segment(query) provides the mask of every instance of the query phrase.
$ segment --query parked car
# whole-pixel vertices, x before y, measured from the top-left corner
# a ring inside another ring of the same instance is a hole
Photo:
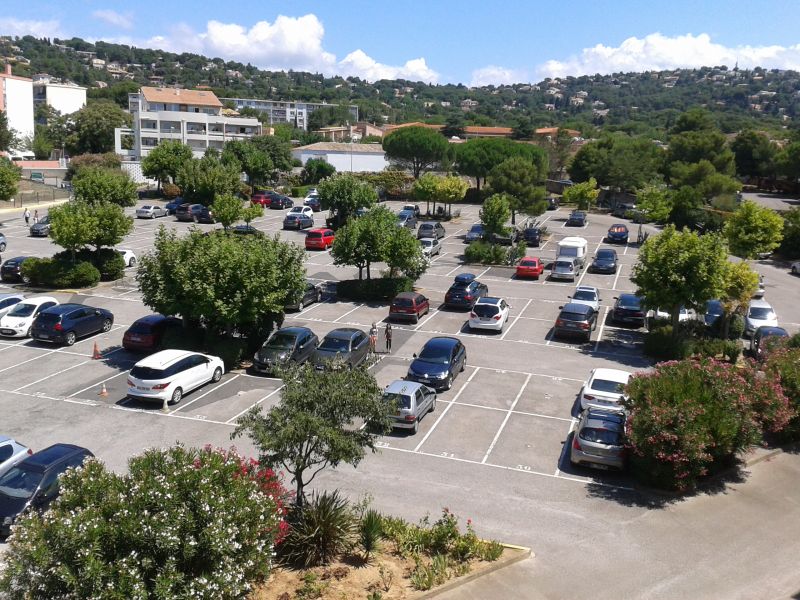
[[[567,226],[573,226],[584,227],[587,223],[587,214],[585,211],[575,210],[570,213],[570,214],[566,223]]]
[[[555,260],[552,264],[550,278],[553,279],[574,281],[580,273],[580,263],[574,258],[563,257]]]
[[[417,232],[417,239],[430,238],[440,239],[446,237],[446,231],[442,224],[438,222],[424,222],[419,225]]]
[[[763,358],[765,352],[772,344],[776,344],[782,338],[790,337],[788,333],[783,327],[761,326],[755,332],[751,340],[750,347],[751,354],[758,359]]]
[[[616,250],[608,248],[600,248],[597,251],[589,270],[595,273],[607,273],[612,274],[616,273],[618,266],[618,258]]]
[[[765,294],[765,284],[763,275],[759,275],[757,287],[751,298],[758,299],[762,299]]]
[[[126,267],[132,267],[136,265],[137,259],[136,255],[132,250],[128,249],[117,249],[118,254],[123,258]]]
[[[32,454],[32,450],[9,437],[0,435],[0,477],[7,472],[14,466]]]
[[[306,250],[316,249],[321,250],[327,250],[332,246],[335,238],[335,234],[333,230],[328,228],[319,228],[315,229],[312,229],[307,232],[305,240],[305,246]]]
[[[289,363],[302,364],[311,358],[317,348],[318,338],[308,327],[285,327],[275,331],[255,354],[253,360],[253,369],[258,372],[267,373],[273,373],[277,369]]]
[[[137,352],[143,352],[154,351],[161,345],[161,341],[166,330],[171,327],[176,328],[181,327],[181,320],[175,317],[170,317],[159,314],[152,314],[140,318],[133,322],[124,333],[122,343],[124,349],[128,351]]]
[[[722,302],[717,299],[713,299],[706,302],[703,318],[704,322],[707,327],[712,327],[716,322],[724,313],[724,308]]]
[[[291,212],[300,207],[296,207],[285,215],[283,222],[283,229],[295,229],[299,230],[309,228],[314,226],[313,212],[312,215],[301,212]]]
[[[158,217],[163,217],[168,215],[169,211],[165,208],[158,205],[144,205],[136,210],[136,217],[140,219],[154,219]]]
[[[281,194],[277,194],[272,196],[269,206],[270,209],[284,209],[293,207],[294,203],[290,197]]]
[[[317,348],[312,359],[317,369],[323,369],[331,360],[340,360],[347,366],[351,368],[356,367],[366,360],[369,352],[369,340],[367,334],[360,329],[352,328],[339,328],[331,331],[325,336]]]
[[[476,301],[471,310],[468,322],[469,329],[483,329],[501,332],[508,320],[511,306],[502,298],[485,296]]]
[[[475,275],[470,273],[463,273],[458,275],[454,278],[454,282],[446,292],[444,302],[447,307],[456,308],[471,308],[479,298],[488,295],[488,288],[485,284],[478,282]]]
[[[79,304],[67,303],[50,307],[40,312],[34,321],[31,330],[31,337],[35,340],[72,346],[78,338],[101,332],[108,332],[113,324],[114,316],[109,310]]]
[[[212,211],[209,207],[205,206],[201,206],[200,210],[196,213],[196,222],[206,224],[213,224],[216,222]]]
[[[297,206],[292,208],[285,214],[302,214],[307,216],[313,219],[314,214],[312,213],[314,212],[312,208],[307,206]]]
[[[524,229],[522,233],[522,237],[528,247],[538,247],[541,242],[541,229],[538,227],[529,227]]]
[[[21,293],[16,292],[12,293],[8,293],[0,294],[0,319],[14,309],[14,307],[24,300],[25,296]]]
[[[527,278],[531,277],[538,280],[544,271],[544,265],[540,258],[534,257],[525,257],[521,259],[516,268],[515,274],[517,278]]]
[[[303,205],[312,209],[313,212],[321,212],[322,208],[320,197],[316,194],[309,194],[304,198]]]
[[[5,235],[2,233],[0,233],[0,253],[5,252],[7,247],[7,241]]]
[[[745,336],[752,336],[759,327],[764,326],[778,327],[778,318],[773,308],[769,303],[762,299],[752,299],[749,304],[745,319]]]
[[[306,306],[313,303],[319,302],[321,297],[321,290],[319,286],[313,282],[307,280],[301,297],[296,304],[288,305],[284,308],[291,310],[301,311]]]
[[[50,229],[51,225],[51,221],[49,215],[46,215],[37,222],[30,226],[29,232],[30,236],[37,237],[45,237],[49,236]]]
[[[194,204],[184,203],[177,207],[175,213],[176,219],[177,221],[192,222],[198,222],[200,213],[204,207],[202,204]]]
[[[621,218],[626,218],[629,212],[632,212],[636,210],[636,204],[632,203],[617,203],[611,213],[613,216]]]
[[[434,238],[419,238],[419,243],[421,244],[422,248],[423,255],[429,258],[434,256],[440,254],[441,250],[441,244],[438,239]]]
[[[615,297],[615,303],[611,312],[611,320],[616,323],[621,323],[644,327],[645,323],[645,314],[643,298],[634,294],[622,294],[618,297]]]
[[[20,256],[5,260],[0,267],[0,279],[4,282],[18,282],[29,283],[29,278],[22,275],[22,264],[30,257],[24,256]]]
[[[505,245],[510,246],[517,242],[520,234],[518,230],[513,227],[507,227],[504,233],[491,233],[488,237],[488,241],[493,244]]]
[[[429,313],[430,305],[428,298],[422,294],[415,292],[401,292],[395,296],[390,306],[389,313],[389,319],[394,320],[405,319],[409,319],[416,324],[421,317]]]
[[[790,270],[793,275],[800,275],[800,261],[796,261],[791,264]]]
[[[414,354],[414,359],[408,369],[406,380],[424,384],[436,390],[449,390],[458,374],[464,370],[467,357],[466,349],[459,339],[451,337],[434,337],[427,341],[418,355]]]
[[[599,311],[601,301],[599,290],[595,287],[582,285],[577,287],[574,293],[570,296],[571,302],[577,304],[584,304],[591,307],[595,312]]]
[[[478,222],[477,224],[473,224],[465,235],[465,243],[470,243],[475,241],[479,241],[483,239],[484,231],[484,226]]]
[[[419,421],[430,412],[435,411],[437,395],[434,389],[422,384],[401,379],[393,381],[384,390],[383,399],[391,409],[392,428],[410,429],[412,433],[417,434],[419,427]]]
[[[234,226],[230,230],[231,232],[238,235],[248,235],[263,236],[265,233],[249,224],[242,224]]]
[[[29,510],[43,512],[60,495],[59,476],[71,467],[80,467],[86,459],[94,455],[87,449],[69,444],[55,444],[28,456],[0,476],[0,537],[8,537],[14,523],[20,515]]]
[[[0,320],[0,335],[7,337],[30,337],[33,323],[38,314],[44,310],[60,304],[55,298],[48,296],[37,296],[25,299],[17,304],[5,315]]]
[[[584,337],[586,342],[590,342],[592,333],[596,329],[597,323],[597,312],[590,306],[583,304],[569,303],[560,307],[560,311],[553,328],[553,337],[575,336]]]
[[[624,433],[626,417],[624,413],[597,409],[590,409],[583,412],[574,432],[570,452],[570,463],[575,466],[589,466],[602,469],[612,469],[624,470],[626,462],[626,452],[624,442]]]
[[[416,228],[417,224],[417,218],[412,211],[401,211],[398,213],[397,220],[398,226],[405,227],[412,229]]]
[[[186,394],[210,382],[217,383],[224,373],[224,364],[221,357],[183,350],[170,349],[160,351],[136,363],[129,373],[127,381],[128,397],[136,400],[166,402],[177,405]]]
[[[272,197],[272,193],[268,191],[254,191],[251,195],[250,200],[252,205],[260,205],[265,208],[269,208],[271,203]]]
[[[581,410],[592,408],[623,411],[623,408],[620,403],[625,397],[624,390],[632,373],[623,370],[606,368],[595,368],[590,373],[589,377],[582,387],[580,394]]]
[[[622,224],[613,224],[608,230],[606,238],[607,242],[612,243],[620,243],[627,244],[629,236],[629,231],[626,225]]]
[[[650,330],[654,327],[657,321],[667,321],[671,322],[672,316],[670,312],[664,309],[657,307],[658,308],[648,310],[645,316],[647,329]],[[698,318],[696,314],[692,309],[688,309],[684,306],[679,306],[679,322],[684,322]]]
[[[168,215],[174,215],[180,205],[184,204],[183,197],[176,197],[176,198],[166,203],[164,207],[166,210]]]
[[[418,204],[405,204],[402,209],[404,211],[410,211],[414,213],[415,217],[419,218],[421,214],[421,212],[420,208]]]
[[[548,197],[547,200],[547,210],[557,210],[559,207],[559,202],[558,198],[554,197]]]

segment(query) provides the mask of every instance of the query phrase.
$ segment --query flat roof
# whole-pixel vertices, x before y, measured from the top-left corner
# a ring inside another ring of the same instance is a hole
[[[212,91],[204,90],[194,90],[175,88],[153,87],[143,86],[140,91],[147,102],[164,103],[173,103],[204,106],[218,107],[222,107],[222,103]]]

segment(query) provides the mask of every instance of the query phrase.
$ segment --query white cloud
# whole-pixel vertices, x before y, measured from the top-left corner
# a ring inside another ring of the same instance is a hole
[[[494,65],[490,65],[473,71],[470,86],[477,87],[492,85],[510,84],[521,83],[525,81],[529,78],[528,74],[523,70],[517,69],[511,69]]]
[[[729,47],[713,42],[707,33],[697,35],[689,34],[669,37],[659,33],[653,33],[642,38],[632,37],[625,40],[617,47],[600,44],[590,48],[584,48],[581,53],[562,61],[550,60],[537,67],[537,73],[543,77],[558,77],[562,76],[635,71],[662,70],[677,68],[693,68],[722,65],[733,66],[737,61],[740,67],[750,68],[760,66],[765,68],[800,69],[800,44],[793,46],[739,46]]]
[[[130,12],[120,13],[110,9],[102,9],[93,11],[91,16],[95,19],[102,21],[113,26],[125,29],[133,29],[133,14]]]
[[[393,66],[380,63],[376,61],[361,50],[357,49],[349,54],[342,60],[337,63],[337,71],[344,76],[356,76],[371,81],[382,79],[404,79],[417,81],[434,82],[438,80],[439,74],[428,66],[424,58],[420,58],[409,60],[402,66]]]
[[[30,35],[39,38],[46,37],[50,38],[55,37],[62,37],[63,33],[60,28],[60,22],[57,20],[40,21],[36,20],[23,20],[12,17],[4,17],[0,19],[0,31],[4,35],[21,37],[26,35]]]

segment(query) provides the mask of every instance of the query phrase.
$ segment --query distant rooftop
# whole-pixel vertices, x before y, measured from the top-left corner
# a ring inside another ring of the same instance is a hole
[[[209,91],[192,90],[175,88],[151,87],[143,86],[141,92],[148,103],[160,103],[181,104],[201,106],[222,107],[222,103],[213,92]]]

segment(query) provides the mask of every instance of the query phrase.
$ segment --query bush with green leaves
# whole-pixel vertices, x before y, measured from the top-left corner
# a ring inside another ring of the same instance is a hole
[[[512,254],[516,257],[516,252],[513,247],[509,249],[499,244],[493,244],[483,241],[474,241],[469,244],[465,250],[464,255],[467,263],[477,263],[487,265],[508,264]]]
[[[321,159],[309,159],[306,163],[301,176],[304,184],[309,185],[317,184],[322,180],[332,175],[336,172],[336,168],[325,160],[320,158]]]
[[[166,449],[153,449],[129,460],[127,475],[115,474],[94,458],[87,461],[82,468],[68,470],[61,478],[61,494],[46,513],[29,512],[19,519],[9,540],[4,572],[0,577],[0,588],[13,598],[120,598],[139,600],[154,598],[182,598],[211,599],[245,597],[254,583],[265,580],[271,570],[272,550],[286,532],[284,501],[287,494],[275,473],[231,451],[207,447],[201,450],[176,446]]]
[[[364,552],[364,559],[368,562],[372,554],[378,549],[380,541],[384,536],[382,528],[382,517],[375,509],[370,509],[365,511],[360,520],[358,528],[359,530],[359,543]]]
[[[112,248],[101,248],[92,253],[92,262],[99,271],[101,281],[114,281],[122,278],[126,267],[125,261],[121,254]]]
[[[407,277],[398,277],[394,278],[384,277],[375,279],[359,280],[360,279],[339,281],[336,286],[336,293],[338,298],[356,301],[366,301],[389,300],[393,299],[398,293],[413,290],[413,280]]]
[[[28,280],[32,285],[56,289],[93,287],[99,283],[101,279],[100,271],[89,261],[77,261],[73,263],[70,259],[50,258],[40,258],[30,257],[22,264],[22,274],[23,280]]]
[[[800,346],[792,346],[792,340],[800,339],[796,334],[789,342],[786,348],[780,348],[769,352],[762,368],[767,375],[767,379],[778,380],[789,403],[791,414],[790,420],[779,436],[782,441],[800,441]]]

